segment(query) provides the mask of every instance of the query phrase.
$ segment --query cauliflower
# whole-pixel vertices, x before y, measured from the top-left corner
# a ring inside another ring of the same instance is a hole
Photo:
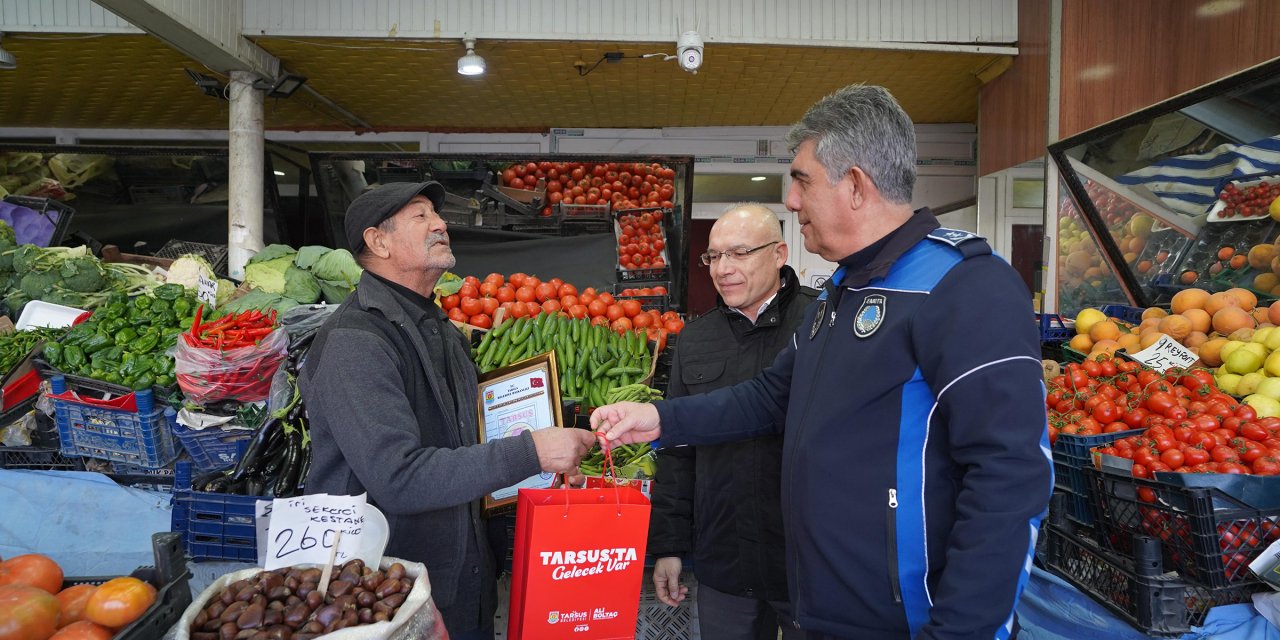
[[[165,276],[165,283],[180,284],[189,289],[198,289],[200,276],[213,280],[217,278],[212,267],[203,257],[195,254],[186,254],[175,260],[169,268]]]

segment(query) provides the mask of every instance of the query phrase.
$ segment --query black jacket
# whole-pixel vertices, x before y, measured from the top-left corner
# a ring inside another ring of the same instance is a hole
[[[783,527],[780,502],[782,437],[777,435],[720,445],[669,448],[659,451],[657,481],[653,484],[649,552],[656,557],[692,555],[697,580],[724,593],[773,601],[787,601]],[[769,364],[789,341],[807,306],[819,292],[800,285],[794,271],[785,265],[781,270],[782,288],[754,326],[745,316],[719,302],[718,307],[688,324],[680,335],[674,358],[668,397],[677,397],[702,393],[750,379]]]
[[[467,354],[466,340],[435,305],[419,306],[366,271],[353,294],[330,317],[319,331],[298,381],[311,421],[313,461],[306,483],[307,492],[352,495],[368,492],[368,501],[385,512],[391,529],[386,555],[424,563],[430,573],[433,599],[442,610],[481,599],[479,616],[492,615],[492,603],[463,585],[483,583],[484,592],[493,589],[488,557],[474,564],[467,560],[477,549],[486,557],[488,547],[480,520],[479,499],[487,493],[509,486],[541,471],[530,434],[478,444],[476,371]]]

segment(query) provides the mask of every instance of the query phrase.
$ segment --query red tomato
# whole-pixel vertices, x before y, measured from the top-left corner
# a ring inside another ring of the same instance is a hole
[[[60,606],[60,615],[57,623],[60,628],[77,621],[83,620],[85,606],[89,597],[96,589],[96,585],[76,585],[62,590],[56,596]]]
[[[632,299],[624,300],[620,303],[624,314],[629,318],[636,316],[642,311],[642,305],[640,301]]]
[[[516,290],[509,286],[501,286],[494,295],[499,302],[510,302],[516,300]]]
[[[90,596],[85,609],[86,620],[111,628],[122,628],[143,615],[156,599],[156,590],[152,585],[136,578],[126,576],[112,579],[98,587]]]
[[[0,585],[24,585],[41,589],[51,594],[58,593],[62,588],[63,574],[62,570],[56,562],[47,556],[40,554],[25,554],[12,557],[0,563]]]
[[[59,602],[47,591],[31,586],[16,584],[0,584],[0,638],[7,640],[44,640],[55,632],[59,613]]]
[[[1182,450],[1184,458],[1184,465],[1189,466],[1194,466],[1208,462],[1211,458],[1209,452],[1198,446],[1190,446]]]
[[[442,307],[445,311],[458,307],[460,303],[460,296],[457,294],[452,294],[441,299]]]
[[[559,298],[560,303],[566,308],[579,304],[580,304],[579,298],[575,295],[566,295]],[[584,302],[582,306],[587,306]]]
[[[535,289],[535,300],[540,303],[551,298],[556,297],[556,286],[549,283],[545,283],[538,285]]]
[[[544,313],[553,314],[561,310],[562,306],[561,301],[557,300],[555,298],[544,301],[541,306]]]
[[[515,292],[515,300],[522,302],[527,302],[532,301],[536,298],[535,290],[529,286],[520,286]]]
[[[492,327],[492,319],[488,314],[482,313],[470,317],[467,322],[472,325],[481,328],[488,329]]]
[[[112,630],[102,626],[86,620],[82,620],[63,627],[48,640],[111,640],[114,634]]]
[[[456,307],[449,310],[448,315],[451,320],[462,323],[466,323],[469,317],[459,308]]]
[[[496,312],[500,304],[499,298],[481,298],[483,313],[492,316],[493,313]]]
[[[677,334],[684,328],[684,322],[678,318],[673,320],[667,320],[664,324],[664,328],[668,333]]]
[[[464,299],[469,298],[479,298],[479,285],[478,284],[464,284],[459,290],[457,295]]]
[[[612,322],[610,326],[612,330],[620,334],[622,334],[633,329],[632,321],[626,317],[620,317]]]
[[[480,297],[491,297],[495,295],[500,285],[495,282],[486,280],[479,288]]]
[[[588,305],[588,313],[592,318],[605,315],[609,306],[602,297],[592,300]]]
[[[574,304],[567,309],[571,317],[578,319],[587,317],[588,313],[587,307],[580,304]]]
[[[470,298],[464,297],[461,301],[459,307],[462,313],[468,316],[473,316],[483,312],[484,306],[479,298]]]

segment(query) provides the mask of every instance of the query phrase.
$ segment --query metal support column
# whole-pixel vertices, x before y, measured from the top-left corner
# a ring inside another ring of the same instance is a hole
[[[230,76],[229,171],[229,207],[228,270],[231,277],[243,280],[245,263],[263,247],[264,141],[264,92],[252,86],[258,75],[245,71],[231,71]]]

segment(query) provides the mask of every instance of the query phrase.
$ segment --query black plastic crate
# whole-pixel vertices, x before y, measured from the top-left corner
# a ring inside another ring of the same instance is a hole
[[[1090,436],[1059,434],[1053,446],[1052,454],[1055,477],[1055,487],[1067,491],[1070,496],[1067,508],[1067,514],[1078,523],[1091,527],[1094,523],[1095,519],[1090,498],[1091,487],[1084,477],[1082,471],[1086,467],[1093,467],[1091,448],[1108,445],[1121,438],[1142,433],[1144,429],[1137,429],[1120,432],[1107,433]]]
[[[1280,536],[1280,509],[1258,509],[1215,488],[1179,486],[1090,468],[1083,469],[1089,484],[1102,543],[1124,555],[1132,554],[1132,536],[1149,536],[1159,540],[1165,566],[1180,573],[1186,580],[1211,588],[1223,588],[1235,584],[1257,582],[1247,565]]]
[[[84,470],[83,460],[78,457],[65,456],[57,449],[52,449],[34,446],[0,446],[0,468],[19,470],[39,470],[80,471]]]
[[[201,243],[171,239],[155,252],[155,257],[161,258],[176,259],[187,254],[194,254],[199,255],[207,261],[216,274],[226,274],[228,265],[228,245]]]
[[[154,585],[157,590],[156,600],[140,618],[115,633],[113,640],[159,640],[176,624],[193,600],[188,581],[189,577],[180,537],[177,533],[163,532],[152,534],[152,543],[156,565],[137,569],[129,575]],[[99,577],[64,577],[63,588],[83,584],[100,585],[116,576]]]
[[[661,313],[670,310],[670,293],[643,295],[633,293],[624,295],[623,291],[650,288],[661,286],[669,292],[672,284],[668,282],[635,282],[633,283],[614,283],[613,288],[613,295],[616,300],[635,300],[640,301],[643,309],[658,309]]]
[[[1070,528],[1045,525],[1041,535],[1045,537],[1044,557],[1047,568],[1144,633],[1155,635],[1181,635],[1202,624],[1209,610],[1214,606],[1247,602],[1253,593],[1266,590],[1264,584],[1252,583],[1219,588],[1209,588],[1193,584],[1172,573],[1163,573],[1158,540],[1144,536],[1131,541],[1138,558],[1125,557],[1103,548]]]

